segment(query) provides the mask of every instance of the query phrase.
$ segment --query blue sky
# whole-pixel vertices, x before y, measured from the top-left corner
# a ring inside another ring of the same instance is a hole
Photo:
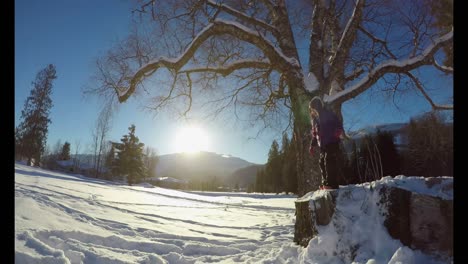
[[[124,38],[130,27],[131,15],[130,8],[131,1],[115,0],[83,1],[59,0],[15,0],[15,126],[19,123],[21,110],[32,87],[31,83],[35,78],[38,71],[51,63],[56,66],[58,79],[55,79],[52,98],[54,105],[51,111],[52,122],[49,127],[48,144],[52,146],[59,140],[70,142],[73,148],[76,140],[81,140],[81,150],[85,151],[91,140],[91,130],[94,126],[101,103],[95,98],[83,97],[81,88],[90,83],[95,59],[104,53],[120,38]],[[147,145],[155,148],[160,155],[175,153],[175,134],[186,124],[181,121],[175,121],[163,114],[155,118],[147,112],[143,112],[135,100],[130,100],[116,113],[109,138],[116,141],[128,132],[128,128],[132,123],[136,125],[136,133],[140,140]],[[367,125],[394,122],[407,122],[409,117],[431,109],[420,95],[409,93],[396,99],[401,109],[396,109],[391,102],[385,101],[383,97],[371,91],[344,105],[345,129],[357,129]],[[209,136],[209,151],[236,156],[255,163],[263,163],[267,162],[269,147],[277,134],[270,132],[263,133],[260,138],[249,140],[257,134],[256,130],[247,130],[242,126],[237,127],[232,124],[224,124],[220,122],[209,122],[200,124]],[[453,92],[453,82],[440,81],[435,72],[435,78],[427,85],[431,87],[446,86],[443,90],[441,103],[451,103],[449,99]]]

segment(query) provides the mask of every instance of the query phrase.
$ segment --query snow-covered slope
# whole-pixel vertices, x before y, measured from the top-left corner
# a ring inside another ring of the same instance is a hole
[[[142,186],[130,186],[114,184],[110,182],[44,170],[15,164],[15,253],[16,263],[216,263],[255,263],[282,259],[291,263],[296,263],[298,247],[292,242],[294,221],[294,196],[278,195],[259,195],[231,196],[227,193],[220,196],[197,194],[159,188],[146,188]]]
[[[293,244],[296,196],[237,193],[194,193],[141,186],[127,186],[80,176],[48,171],[15,163],[15,263],[181,263],[304,263],[311,264],[318,263],[340,264],[347,263],[345,258],[332,254],[334,250],[342,248],[345,241],[336,235],[334,226],[325,227],[305,248]],[[399,241],[390,239],[377,217],[364,218],[359,212],[363,208],[344,197],[338,208],[344,213],[337,226],[342,226],[352,221],[354,233],[345,237],[359,242],[359,259],[352,264],[379,263],[426,263],[439,264],[446,263],[403,246]],[[398,183],[424,193],[435,191],[423,185],[414,184],[411,180]],[[356,189],[351,195],[363,196],[361,189]],[[376,184],[390,184],[390,179],[386,178]],[[375,234],[386,240],[374,239],[368,234]],[[347,215],[356,215],[355,219],[347,219]]]

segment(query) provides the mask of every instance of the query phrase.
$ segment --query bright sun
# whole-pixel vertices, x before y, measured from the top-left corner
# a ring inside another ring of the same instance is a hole
[[[202,130],[201,128],[193,126],[188,126],[190,127],[185,127],[179,130],[176,136],[175,141],[175,149],[177,153],[183,152],[192,153],[196,153],[204,150],[208,150],[209,146],[209,139],[207,133]]]

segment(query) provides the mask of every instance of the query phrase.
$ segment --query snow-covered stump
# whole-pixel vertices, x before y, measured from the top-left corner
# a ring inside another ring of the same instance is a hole
[[[419,250],[427,254],[438,253],[453,256],[453,179],[397,176],[396,178],[386,177],[379,181],[360,185],[342,186],[339,190],[310,192],[295,201],[296,215],[294,242],[304,247],[309,246],[309,241],[320,235],[320,230],[332,223],[337,227],[338,237],[343,237],[342,231],[359,235],[360,231],[353,231],[354,225],[365,217],[370,218],[365,222],[374,223],[382,221],[383,227],[391,238],[400,241],[402,245],[415,250]],[[366,229],[365,232],[373,232]]]
[[[306,247],[311,239],[317,234],[317,231],[311,217],[312,213],[309,207],[309,200],[299,201],[299,200],[295,202],[296,212],[295,232],[294,235],[294,242],[299,245]]]
[[[335,210],[335,203],[338,192],[336,189],[332,191],[325,191],[324,195],[313,198],[306,195],[302,198],[295,201],[296,215],[294,242],[302,246],[306,247],[311,239],[317,234],[317,229],[315,225],[326,225],[330,223]]]

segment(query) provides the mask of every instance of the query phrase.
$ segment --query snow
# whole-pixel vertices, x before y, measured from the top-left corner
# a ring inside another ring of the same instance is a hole
[[[305,75],[304,78],[305,89],[310,92],[313,92],[319,89],[319,83],[315,75],[311,72],[309,72],[306,77]]]
[[[288,57],[278,48],[270,41],[264,37],[259,34],[258,32],[251,29],[237,22],[233,21],[226,20],[220,19],[219,18],[214,21],[216,22],[234,26],[249,34],[261,37],[268,45],[274,49],[277,54],[278,55],[285,61],[293,67],[296,67],[300,65],[300,64],[297,59]]]
[[[291,195],[281,194],[194,192],[185,192],[155,187],[149,189],[146,183],[139,186],[129,186],[108,181],[87,178],[82,176],[50,171],[15,163],[15,263],[235,263],[381,263],[446,263],[406,247],[390,237],[382,224],[382,219],[373,201],[378,198],[370,190],[381,185],[394,185],[451,200],[453,181],[451,177],[442,177],[442,181],[429,184],[421,177],[385,177],[379,181],[358,185],[342,186],[338,198],[336,223],[318,227],[319,235],[313,238],[305,249],[293,243],[295,216],[295,202],[298,198]],[[316,191],[308,194],[300,199],[316,198],[328,192]],[[356,255],[354,262],[350,262],[350,245],[360,245],[354,249]],[[368,208],[363,214],[362,207]],[[338,229],[343,231],[339,236]]]
[[[329,95],[331,96],[332,95],[343,90],[342,88],[336,80],[334,79],[331,84],[331,87]]]
[[[378,65],[373,69],[365,76],[355,84],[348,88],[337,93],[331,96],[325,96],[323,100],[327,103],[330,103],[338,99],[338,98],[346,96],[346,95],[362,88],[362,86],[368,82],[370,78],[374,77],[380,70],[387,67],[391,67],[402,68],[406,66],[411,66],[426,60],[438,45],[443,42],[449,40],[453,38],[453,28],[451,31],[444,35],[434,40],[433,44],[429,45],[420,55],[413,57],[405,59],[399,60],[395,60],[391,59],[383,62]]]
[[[376,204],[380,199],[379,192],[373,190],[386,186],[396,186],[410,191],[447,199],[453,200],[453,177],[440,177],[438,181],[430,183],[426,177],[408,177],[401,175],[393,178],[388,176],[374,182],[340,187],[336,202],[335,214],[331,223],[325,226],[316,225],[319,234],[310,241],[307,249],[301,255],[299,259],[305,263],[351,263],[355,264],[362,263],[448,263],[441,258],[433,257],[424,254],[418,250],[412,250],[390,236],[383,224],[385,220],[382,215],[386,213]],[[329,191],[322,191],[309,192],[299,200],[305,201],[309,200],[311,208],[320,204],[315,202],[319,198],[329,198]]]
[[[163,182],[180,183],[189,183],[186,181],[180,180],[170,177],[156,177],[156,180]]]

